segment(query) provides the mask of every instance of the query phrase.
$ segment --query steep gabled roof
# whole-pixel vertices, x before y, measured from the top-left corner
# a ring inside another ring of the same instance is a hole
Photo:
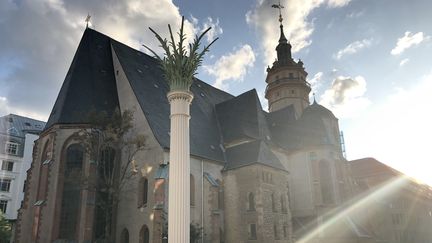
[[[257,139],[269,139],[270,133],[268,127],[265,113],[262,109],[258,96],[255,89],[253,89],[236,97],[216,105],[216,110],[219,122],[222,130],[222,134],[225,144],[228,144],[235,141]]]
[[[227,164],[225,169],[229,170],[238,168],[254,164],[259,164],[267,166],[286,171],[284,167],[276,156],[265,142],[258,140],[254,140],[256,141],[241,144],[227,149],[226,152],[227,160]]]
[[[147,55],[116,41],[112,40],[112,46],[126,74],[128,80],[138,100],[139,104],[147,119],[154,135],[162,147],[169,148],[170,138],[170,119],[169,121],[170,107],[166,95],[169,90],[166,80],[163,78],[161,69],[155,59]],[[233,97],[232,95],[217,89],[197,79],[196,79],[191,88],[191,92],[195,95],[191,105],[190,136],[190,143],[191,154],[202,157],[218,161],[225,161],[220,144],[223,144],[214,110],[215,105]]]
[[[55,124],[81,124],[89,123],[87,114],[91,111],[105,112],[110,115],[119,105],[111,53],[110,38],[102,34],[91,29],[86,29],[73,59],[72,63],[66,76],[45,128],[46,130]]]
[[[143,112],[155,137],[161,146],[168,149],[170,144],[170,123],[169,119],[170,109],[166,96],[169,89],[168,85],[156,60],[148,55],[127,46],[91,29],[87,29],[83,36],[48,121],[46,129],[55,124],[85,124],[91,122],[87,120],[86,113],[93,111],[111,113],[119,107],[119,101],[115,76],[117,72],[113,65],[113,55],[117,56],[138,101],[140,108]],[[190,135],[190,143],[191,154],[197,156],[216,161],[227,162],[224,149],[220,146],[236,139],[248,138],[256,142],[230,149],[230,153],[232,157],[237,150],[255,146],[257,152],[253,158],[242,160],[234,155],[227,163],[233,163],[231,167],[235,167],[241,163],[261,163],[277,168],[283,169],[279,161],[271,151],[266,143],[271,143],[270,133],[267,122],[267,114],[263,111],[256,91],[252,90],[236,97],[215,88],[197,79],[193,84],[191,88],[194,98],[191,106]]]

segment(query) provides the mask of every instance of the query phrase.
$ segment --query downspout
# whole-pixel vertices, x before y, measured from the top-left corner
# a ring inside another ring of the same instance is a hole
[[[202,177],[201,186],[201,243],[204,243],[204,182],[203,165],[203,160],[201,160],[201,179]]]

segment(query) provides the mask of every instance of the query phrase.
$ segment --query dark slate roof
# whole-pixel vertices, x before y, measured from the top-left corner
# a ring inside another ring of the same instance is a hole
[[[217,116],[222,129],[222,134],[225,144],[229,144],[231,142],[254,139],[260,139],[264,140],[269,139],[270,132],[268,128],[265,112],[262,109],[256,90],[253,89],[236,97],[222,103],[216,105]]]
[[[337,119],[330,110],[329,110],[315,102],[306,108],[303,112],[301,117],[296,120],[292,108],[290,106],[279,111],[272,112],[268,116],[268,118],[272,135],[273,141],[280,146],[288,150],[292,150],[304,148],[306,146],[329,144],[331,140],[328,136],[332,136],[327,131],[324,120],[327,119]]]
[[[119,105],[112,60],[110,38],[100,33],[90,29],[86,29],[73,59],[47,123],[46,130],[55,124],[81,124],[89,123],[87,114],[92,111],[105,112],[110,115]]]
[[[313,104],[305,108],[302,115],[303,117],[308,116],[310,116],[316,118],[321,117],[325,117],[335,119],[337,119],[332,112],[323,106],[318,104],[315,100],[314,100]]]
[[[227,149],[226,152],[227,160],[227,164],[225,169],[229,170],[253,164],[260,164],[286,171],[286,170],[279,160],[266,143],[260,140],[254,140],[256,141],[241,144]]]
[[[114,52],[117,56],[141,108],[156,139],[162,147],[169,148],[170,132],[169,113],[170,108],[166,96],[169,88],[155,59],[141,52],[127,46],[91,29],[86,29],[48,121],[47,128],[55,124],[78,124],[89,123],[84,114],[90,111],[103,111],[109,114],[118,108],[119,104],[114,70],[112,58]],[[194,98],[191,106],[190,135],[190,147],[192,155],[226,163],[226,168],[235,168],[253,163],[259,163],[280,169],[284,169],[280,162],[268,147],[271,142],[270,130],[267,122],[268,114],[262,110],[256,91],[252,90],[236,97],[215,88],[198,79],[193,84],[191,88]],[[244,138],[255,141],[250,143],[241,145],[231,148],[225,153],[221,145],[235,140]],[[254,153],[243,153],[252,149]],[[245,156],[243,160],[239,155]]]
[[[159,143],[165,148],[169,148],[170,137],[169,133],[170,129],[170,124],[169,120],[170,108],[166,96],[169,88],[167,83],[162,76],[162,72],[154,58],[133,49],[119,42],[112,40],[112,44],[115,52],[118,57],[133,90],[155,136]],[[197,79],[192,85],[191,90],[194,95],[190,112],[191,112],[190,129],[191,154],[210,159],[220,161],[225,161],[221,147],[222,141],[219,128],[214,110],[215,105],[233,97],[232,95],[217,89]]]
[[[24,138],[26,133],[38,134],[42,131],[45,126],[45,122],[26,117],[21,116],[13,114],[10,114],[5,116],[0,117],[0,133],[10,136]]]

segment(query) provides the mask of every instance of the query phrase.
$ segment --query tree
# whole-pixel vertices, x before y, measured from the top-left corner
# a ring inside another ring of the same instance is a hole
[[[3,213],[0,213],[0,242],[5,242],[5,243],[10,241],[11,233],[12,235],[11,225],[9,221],[4,217]]]
[[[95,172],[87,177],[82,177],[82,184],[90,190],[94,190],[96,194],[95,236],[97,242],[115,242],[115,232],[117,207],[120,200],[121,194],[124,190],[125,185],[138,171],[135,164],[134,156],[140,151],[145,150],[145,137],[142,135],[136,135],[133,130],[133,112],[128,110],[121,113],[118,109],[110,116],[103,112],[90,112],[87,117],[91,122],[91,128],[84,128],[75,133],[77,139],[83,145],[91,163],[95,164],[96,168]]]

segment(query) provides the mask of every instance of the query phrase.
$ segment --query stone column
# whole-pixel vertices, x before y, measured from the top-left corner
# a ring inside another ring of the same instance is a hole
[[[175,90],[169,92],[167,96],[171,109],[170,121],[171,119],[170,140],[169,188],[168,209],[168,243],[190,243],[190,153],[189,129],[190,109],[190,105],[194,95],[188,91],[181,91]]]

